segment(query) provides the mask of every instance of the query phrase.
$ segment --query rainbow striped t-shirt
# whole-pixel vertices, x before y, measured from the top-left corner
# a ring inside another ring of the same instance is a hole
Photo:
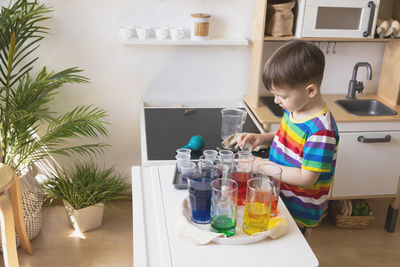
[[[337,149],[339,139],[338,130],[334,119],[327,106],[323,110],[301,121],[296,121],[288,111],[285,111],[279,129],[276,134],[272,143],[270,150],[269,160],[284,166],[294,167],[317,172],[320,172],[320,176],[313,186],[309,187],[303,187],[291,185],[281,182],[281,197],[295,221],[307,227],[313,227],[318,225],[323,214],[335,169]]]

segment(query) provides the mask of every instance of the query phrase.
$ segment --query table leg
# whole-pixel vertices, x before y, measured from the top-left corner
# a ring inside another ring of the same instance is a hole
[[[31,246],[27,232],[25,223],[23,215],[22,196],[21,194],[20,179],[18,175],[14,174],[14,181],[13,185],[9,189],[11,201],[12,209],[13,207],[15,225],[16,231],[18,235],[21,245],[25,253],[31,255],[33,254],[33,250]]]
[[[385,228],[389,233],[394,233],[396,228],[397,220],[399,212],[400,204],[400,183],[399,183],[397,192],[397,196],[394,199],[391,204],[389,204],[386,217]]]
[[[1,233],[1,237],[3,252],[3,256],[6,267],[15,267],[19,266],[16,245],[14,224],[13,217],[13,213],[10,202],[7,195],[1,192],[0,197],[0,215]]]

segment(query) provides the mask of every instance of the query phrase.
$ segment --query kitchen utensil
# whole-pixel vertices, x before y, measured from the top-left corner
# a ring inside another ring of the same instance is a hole
[[[198,151],[202,149],[204,147],[205,143],[205,142],[203,137],[199,135],[194,135],[196,136],[191,137],[188,144],[182,148],[188,148],[194,151]]]

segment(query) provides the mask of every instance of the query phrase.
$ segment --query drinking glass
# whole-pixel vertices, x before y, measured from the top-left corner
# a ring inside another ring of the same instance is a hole
[[[232,173],[231,178],[238,183],[238,205],[244,205],[245,203],[247,183],[248,179],[252,178],[253,172],[253,163],[255,159],[255,157],[251,155],[247,155],[246,157],[241,157],[238,153],[234,155],[233,162]]]
[[[203,155],[204,155],[206,159],[213,160],[218,154],[219,153],[215,150],[205,150],[203,151]]]
[[[193,178],[187,179],[188,185],[189,196],[191,211],[191,220],[196,223],[201,224],[205,224],[210,223],[210,217],[211,197],[212,193],[211,184],[211,178],[204,177],[200,176]]]
[[[197,174],[198,176],[198,172],[196,163],[191,161],[189,161],[181,164],[181,170],[182,182],[187,183],[187,179],[194,178]]]
[[[204,155],[199,158],[199,168],[200,174],[202,177],[206,177],[211,179],[213,180],[219,178],[221,178],[222,174],[223,167],[222,166],[222,161],[220,157],[216,155],[214,159],[207,159],[205,155]]]
[[[211,210],[210,214],[211,218],[211,229],[216,232],[220,233],[224,233],[228,237],[233,236],[236,232],[237,208],[237,200],[238,184],[231,179],[225,178],[221,178],[214,180],[211,184],[212,189]]]
[[[178,154],[191,154],[191,149],[185,148],[179,148],[181,149],[177,149],[176,152]]]
[[[268,229],[268,225],[269,223],[271,206],[272,194],[272,185],[270,179],[260,178],[253,178],[248,180],[247,187],[246,200],[244,213],[243,220],[243,230],[246,234],[251,235],[255,233],[264,231]]]
[[[177,167],[179,172],[181,172],[181,165],[185,162],[189,162],[190,160],[191,155],[189,154],[177,154],[175,157],[177,161]]]
[[[221,150],[220,149],[219,154],[222,160],[223,168],[222,173],[222,177],[231,177],[232,166],[233,162],[233,152],[229,150]]]
[[[256,177],[268,179],[270,180],[273,186],[272,189],[272,194],[271,213],[271,217],[277,216],[279,213],[278,207],[277,209],[280,191],[281,178],[282,170],[280,167],[270,163],[265,163],[267,164],[262,164],[257,167],[257,170]]]
[[[222,119],[221,124],[221,139],[223,140],[229,136],[233,134],[242,132],[243,125],[245,122],[247,117],[247,113],[245,110],[239,109],[230,109],[226,108],[228,109],[222,109],[221,112]]]

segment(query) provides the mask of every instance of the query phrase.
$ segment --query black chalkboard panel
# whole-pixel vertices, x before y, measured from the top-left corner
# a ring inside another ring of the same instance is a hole
[[[221,108],[196,108],[194,112],[191,112],[185,115],[185,111],[189,108],[146,108],[144,110],[148,160],[175,160],[176,150],[186,145],[192,136],[197,135],[201,135],[205,140],[205,145],[204,149],[215,149],[221,146],[221,139],[220,135],[221,129]],[[242,131],[249,132],[259,133],[259,130],[248,115]],[[202,151],[197,152],[192,152],[191,159],[197,159],[202,155]],[[269,152],[265,151],[264,153],[255,153],[256,156],[267,157]]]

